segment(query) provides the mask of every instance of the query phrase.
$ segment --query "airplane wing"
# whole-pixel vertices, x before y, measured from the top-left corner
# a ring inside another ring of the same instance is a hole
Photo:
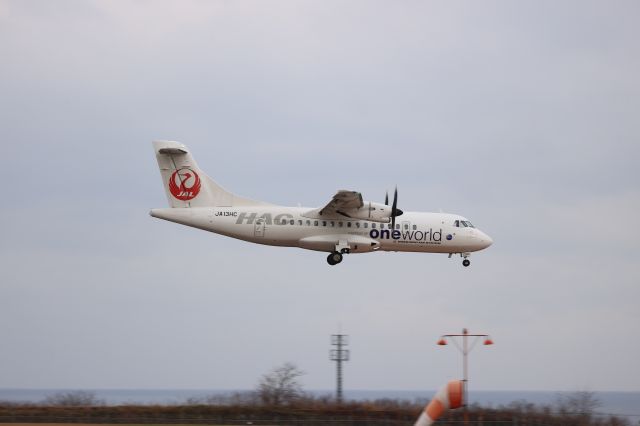
[[[355,191],[343,190],[339,190],[333,197],[331,201],[323,207],[308,211],[302,214],[302,216],[312,218],[335,219],[339,220],[345,218],[359,220],[366,220],[384,223],[390,222],[392,211],[391,207],[381,204],[368,201],[363,201],[362,193]],[[396,216],[403,214],[398,208]]]
[[[333,197],[331,201],[319,211],[320,215],[329,215],[340,214],[345,216],[349,216],[346,212],[350,210],[356,210],[362,208],[364,204],[361,192],[343,190],[339,190]]]

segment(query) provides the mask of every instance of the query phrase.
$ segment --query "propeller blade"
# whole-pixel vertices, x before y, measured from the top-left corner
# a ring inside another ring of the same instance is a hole
[[[388,190],[385,195],[385,205],[389,205],[388,198]]]
[[[392,213],[391,211],[392,217],[392,229],[395,229],[395,219],[397,212],[397,202],[398,194],[397,185],[394,192],[394,197],[392,207]]]

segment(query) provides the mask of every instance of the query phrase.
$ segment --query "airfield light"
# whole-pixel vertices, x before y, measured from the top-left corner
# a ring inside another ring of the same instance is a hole
[[[442,346],[447,344],[446,338],[452,340],[456,347],[460,350],[463,355],[463,389],[464,395],[463,399],[464,417],[464,424],[468,425],[468,413],[467,409],[468,399],[468,355],[475,346],[480,337],[484,337],[485,339],[483,343],[485,346],[495,344],[488,334],[469,334],[467,329],[463,328],[462,334],[446,334],[441,337],[437,344]],[[470,347],[468,344],[468,337],[475,337]],[[462,348],[459,344],[457,340],[458,336],[462,338]]]

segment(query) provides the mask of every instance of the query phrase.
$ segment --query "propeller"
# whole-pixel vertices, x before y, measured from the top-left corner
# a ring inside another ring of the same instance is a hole
[[[394,197],[393,199],[391,216],[392,218],[392,229],[395,229],[395,220],[397,213],[397,198],[398,196],[397,185],[394,192]]]
[[[398,209],[397,206],[398,191],[396,186],[394,193],[393,203],[392,204],[391,211],[391,215],[392,229],[395,229],[395,220],[396,216],[399,216],[403,214],[402,210]],[[389,205],[389,199],[388,192],[386,192],[385,199],[385,205]]]

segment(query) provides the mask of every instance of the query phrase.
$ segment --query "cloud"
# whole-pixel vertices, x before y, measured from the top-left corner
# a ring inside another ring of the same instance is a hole
[[[639,201],[636,166],[639,55],[635,3],[599,6],[595,3],[444,5],[431,3],[335,2],[66,2],[64,7],[43,2],[0,2],[0,52],[5,60],[0,72],[4,193],[0,319],[10,326],[0,334],[8,349],[0,355],[7,387],[251,387],[262,373],[285,360],[293,360],[308,372],[307,387],[332,387],[332,366],[326,358],[329,336],[340,322],[353,339],[349,381],[352,387],[435,388],[458,373],[451,354],[433,346],[438,335],[465,327],[494,334],[497,346],[477,355],[477,388],[564,389],[582,385],[589,371],[594,389],[633,389],[638,380],[622,369],[640,349],[635,341],[624,339],[619,323],[635,324],[638,269],[632,256],[637,233],[632,224]],[[465,215],[494,238],[494,247],[473,256],[471,269],[446,256],[380,253],[350,257],[337,268],[328,268],[321,253],[256,246],[149,218],[148,209],[166,204],[149,141],[161,138],[180,140],[190,146],[202,168],[229,190],[252,198],[284,204],[323,205],[337,188],[351,188],[378,202],[397,184],[403,210],[447,210]],[[589,341],[615,336],[622,346],[604,366],[602,349],[589,349]],[[547,372],[522,368],[523,363],[549,366]]]

